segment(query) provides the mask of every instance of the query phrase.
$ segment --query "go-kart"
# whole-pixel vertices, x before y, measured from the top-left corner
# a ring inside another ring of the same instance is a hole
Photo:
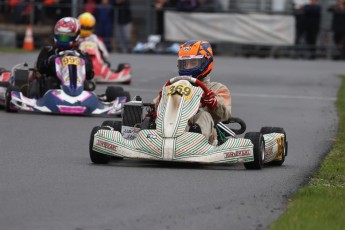
[[[85,61],[79,57],[78,53],[74,51],[69,50],[60,52],[51,62],[55,67],[56,74],[60,80],[58,84],[56,79],[51,77],[43,77],[38,81],[34,81],[30,80],[30,72],[35,71],[26,64],[20,64],[14,67],[12,73],[11,82],[7,88],[5,96],[5,110],[9,112],[15,112],[19,110],[25,111],[64,114],[87,115],[121,115],[122,105],[130,99],[130,94],[121,87],[107,87],[105,94],[97,95],[93,92],[96,86],[94,82],[85,80]]]
[[[169,80],[163,88],[161,99],[156,112],[155,106],[150,103],[143,103],[139,97],[138,100],[125,103],[123,108],[122,121],[104,121],[102,125],[94,127],[91,133],[89,145],[89,152],[92,163],[105,164],[114,159],[132,158],[162,161],[210,163],[244,163],[245,169],[260,169],[266,164],[282,165],[286,157],[288,144],[284,129],[279,127],[263,127],[260,132],[247,132],[242,139],[236,136],[245,132],[246,124],[239,118],[232,118],[224,122],[220,122],[215,125],[218,135],[218,145],[211,145],[203,134],[188,131],[188,120],[198,111],[201,97],[205,91],[206,94],[209,90],[203,82],[188,76],[179,76]],[[238,129],[228,127],[235,123]],[[143,111],[145,107],[147,112],[145,117]]]
[[[127,63],[123,63],[119,64],[117,70],[112,70],[109,65],[109,64],[105,62],[102,58],[101,54],[97,46],[97,44],[91,41],[84,41],[79,44],[79,49],[87,53],[88,53],[91,58],[94,70],[95,76],[94,78],[96,82],[105,83],[115,83],[130,84],[131,82],[131,68],[129,64]]]

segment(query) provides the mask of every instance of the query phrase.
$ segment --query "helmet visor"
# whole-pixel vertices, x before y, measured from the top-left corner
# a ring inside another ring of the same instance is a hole
[[[69,42],[73,41],[73,37],[69,35],[63,34],[58,34],[57,33],[56,38],[59,42]]]
[[[178,59],[178,69],[181,70],[190,70],[202,67],[204,59],[203,57],[204,57],[203,55],[199,55],[197,56],[187,56],[189,57],[180,56]]]
[[[81,30],[90,30],[90,31],[94,29],[94,27],[93,26],[89,26],[81,25]]]

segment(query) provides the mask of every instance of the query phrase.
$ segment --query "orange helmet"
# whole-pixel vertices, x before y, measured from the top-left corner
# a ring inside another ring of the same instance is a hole
[[[90,13],[88,12],[84,12],[86,13],[82,13],[78,18],[79,22],[81,26],[81,30],[80,35],[84,38],[89,36],[93,33],[96,22],[96,20],[94,16]]]
[[[201,79],[207,76],[211,71],[213,67],[213,57],[212,48],[209,42],[205,41],[197,40],[190,40],[180,46],[180,49],[178,53],[178,63],[179,75],[189,75],[197,79]]]

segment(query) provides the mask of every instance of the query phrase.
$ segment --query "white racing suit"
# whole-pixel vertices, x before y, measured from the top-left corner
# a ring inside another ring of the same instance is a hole
[[[231,94],[229,89],[224,85],[220,83],[216,82],[210,82],[210,76],[206,76],[202,81],[206,86],[216,94],[216,98],[218,102],[216,107],[214,110],[210,110],[206,107],[200,107],[198,111],[188,122],[189,125],[195,124],[199,125],[201,129],[201,133],[208,139],[210,144],[217,144],[217,134],[215,128],[214,129],[215,122],[226,121],[231,117]],[[157,108],[159,101],[159,96],[153,100]],[[187,126],[186,131],[190,130]]]
[[[100,38],[95,34],[91,34],[90,36],[83,38],[80,37],[79,39],[79,43],[83,42],[84,41],[90,41],[96,43],[102,55],[102,59],[103,57],[104,61],[107,61],[109,54],[106,47],[101,38]]]

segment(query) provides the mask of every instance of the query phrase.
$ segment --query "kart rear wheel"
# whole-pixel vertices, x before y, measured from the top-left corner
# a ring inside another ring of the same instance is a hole
[[[265,156],[265,144],[263,136],[260,132],[249,132],[245,134],[244,138],[246,139],[250,139],[252,142],[254,146],[253,148],[254,160],[255,161],[251,162],[244,163],[244,165],[246,169],[262,169]]]
[[[288,145],[286,133],[284,129],[280,127],[262,127],[260,131],[264,136],[264,134],[275,133],[279,133],[284,134],[284,150],[282,155],[282,159],[281,160],[277,160],[269,162],[269,164],[273,165],[280,166],[284,163],[285,159],[285,158],[287,155],[288,149]]]
[[[122,63],[118,64],[118,66],[116,70],[113,71],[117,73],[123,70],[125,68],[131,67],[130,66],[130,64],[126,63]]]
[[[128,91],[124,91],[120,93],[122,94],[119,96],[124,96],[128,99],[125,101],[130,101],[131,99],[130,93]]]
[[[105,94],[107,99],[106,101],[110,102],[114,100],[119,96],[121,95],[121,93],[125,90],[122,87],[118,86],[110,86],[108,87],[107,88]]]
[[[107,164],[111,160],[111,156],[106,155],[98,152],[92,149],[94,141],[94,137],[95,133],[101,128],[98,126],[97,126],[92,129],[92,130],[90,138],[89,147],[90,158],[93,163],[98,164]]]

